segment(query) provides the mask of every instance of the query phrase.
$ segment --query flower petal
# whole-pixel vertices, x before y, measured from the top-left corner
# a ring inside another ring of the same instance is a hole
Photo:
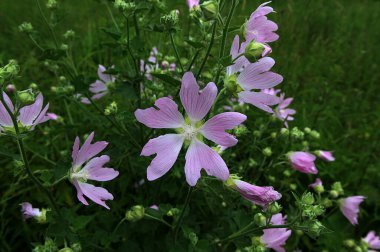
[[[235,112],[226,112],[217,115],[208,120],[202,127],[200,131],[206,138],[218,144],[226,147],[230,147],[237,144],[238,140],[234,136],[224,131],[227,130],[232,129],[247,119],[247,117],[243,114]]]
[[[102,155],[102,156],[91,159],[84,167],[81,172],[85,172],[88,174],[87,178],[92,180],[101,181],[108,181],[113,179],[119,175],[119,172],[113,169],[114,168],[109,168],[103,167],[105,164],[109,162],[110,158],[108,155]]]
[[[91,91],[89,92],[96,93],[103,92],[108,90],[106,84],[99,80],[96,80],[95,82],[91,84],[89,90]]]
[[[183,144],[184,139],[182,135],[176,134],[168,134],[150,140],[144,147],[141,153],[142,156],[149,156],[155,154],[157,154],[150,164],[147,170],[147,178],[151,181],[161,177],[162,176],[167,173],[174,164],[177,159],[179,153]]]
[[[33,125],[34,120],[40,115],[43,103],[43,97],[41,93],[37,96],[37,97],[35,101],[32,105],[26,106],[20,109],[20,115],[18,116],[18,120],[25,126],[29,126]]]
[[[200,172],[203,167],[209,176],[214,176],[224,181],[228,179],[229,175],[229,171],[223,159],[211,148],[205,144],[196,139],[194,139],[191,143],[186,154],[186,158],[185,171],[187,183],[191,186],[195,186],[197,182],[201,175]]]
[[[156,99],[155,106],[160,109],[158,110],[152,107],[147,109],[141,110],[143,109],[137,109],[135,112],[135,116],[138,121],[151,128],[180,128],[184,123],[184,119],[182,115],[178,110],[178,106],[173,100],[168,97],[164,97],[157,100]]]
[[[101,187],[95,187],[94,185],[86,183],[80,182],[78,182],[78,186],[83,194],[94,202],[108,209],[111,209],[106,205],[105,201],[108,200],[113,200],[114,198],[112,194],[110,193],[105,189]]]
[[[11,116],[10,116],[2,102],[0,100],[0,126],[11,127],[13,126],[13,124]],[[12,112],[13,110],[14,112],[14,107],[10,99],[6,93],[4,91],[3,93],[3,97],[6,103]]]
[[[272,106],[275,105],[279,103],[279,98],[275,96],[266,94],[261,92],[260,92],[243,91],[238,94],[239,98],[246,103],[252,104],[254,106],[258,107],[258,108],[270,113],[273,113],[273,109],[268,106]]]
[[[80,149],[76,158],[73,163],[73,167],[81,166],[84,162],[90,159],[99,153],[106,148],[108,144],[106,141],[102,141],[96,142],[93,144],[91,144],[92,139],[93,141],[94,136],[94,132],[92,132],[88,137],[83,145]]]
[[[99,65],[98,68],[98,76],[102,82],[103,81],[105,83],[110,82],[114,82],[115,80],[114,76],[113,76],[109,74],[103,73],[107,70],[106,69],[103,65]]]
[[[209,111],[216,97],[217,93],[217,88],[215,84],[211,82],[207,84],[207,85],[204,89],[200,91],[199,86],[192,72],[186,72],[182,79],[182,83],[181,87],[180,94],[181,101],[191,121],[196,122],[202,120]]]

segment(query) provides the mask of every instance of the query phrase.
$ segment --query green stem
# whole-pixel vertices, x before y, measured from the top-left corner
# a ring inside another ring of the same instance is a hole
[[[42,10],[39,0],[36,0],[36,3],[38,7],[40,13],[44,21],[48,27],[49,30],[53,38],[56,48],[57,50],[59,46],[58,47],[58,42],[52,27],[51,26],[48,21]]]
[[[183,220],[184,214],[186,209],[189,204],[190,200],[194,187],[190,186],[187,194],[185,202],[183,207],[179,218],[175,228],[174,241],[176,243],[179,230],[181,226]]]
[[[133,18],[135,29],[136,35],[139,39],[140,37],[140,33],[138,25],[137,17],[135,13],[134,12]]]
[[[182,73],[184,72],[184,68],[181,62],[181,60],[176,46],[174,41],[173,34],[170,30],[169,32],[171,41],[171,43],[174,49],[177,59],[177,60],[179,63]]]
[[[219,93],[216,98],[213,104],[211,109],[211,113],[208,114],[211,116],[213,114],[215,106],[217,102],[221,96],[226,90],[226,87],[224,87]]]
[[[187,69],[187,71],[190,71],[195,62],[195,61],[197,58],[200,52],[200,50],[197,50],[193,58],[192,59],[192,60]]]
[[[42,46],[41,47],[33,37],[32,35],[28,34],[29,39],[30,38],[37,48],[43,52],[44,51],[44,47],[43,49]]]
[[[123,223],[125,220],[126,222],[126,218],[123,218],[117,225],[113,231],[112,234],[115,235],[116,233],[116,232]]]
[[[32,171],[31,170],[27,157],[23,140],[20,135],[20,131],[18,125],[17,119],[14,114],[11,110],[8,105],[5,101],[3,95],[0,95],[0,99],[11,118],[14,126],[16,135],[16,139],[19,151],[27,173],[30,178],[45,195],[46,193],[46,195],[50,202],[52,207],[57,213],[60,217],[61,215],[59,209],[56,204],[55,201],[50,193],[34,175]]]
[[[69,123],[72,125],[74,124],[73,121],[73,119],[69,108],[67,103],[66,99],[63,99],[65,108],[69,119]]]
[[[216,30],[217,20],[215,20],[213,24],[212,32],[212,36],[205,56],[203,60],[200,68],[197,74],[196,78],[198,79],[201,74],[202,71],[205,65],[212,48],[214,42]]]
[[[104,3],[106,7],[110,17],[111,17],[111,19],[114,24],[117,31],[120,32],[120,29],[116,21],[110,8],[107,2]]]
[[[153,216],[146,213],[144,215],[149,218],[154,219],[152,220],[156,220],[171,228],[172,228],[172,225],[171,225],[167,222],[164,220]]]

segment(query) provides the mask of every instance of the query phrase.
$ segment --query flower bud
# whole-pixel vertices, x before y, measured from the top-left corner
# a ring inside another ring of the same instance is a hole
[[[297,185],[293,183],[289,185],[289,186],[292,191],[295,191],[297,189]]]
[[[105,109],[104,114],[107,116],[114,114],[116,114],[118,110],[118,107],[116,102],[114,100],[112,103],[108,105]]]
[[[325,228],[322,224],[322,223],[317,220],[315,220],[310,222],[309,221],[308,229],[309,233],[314,236],[319,236],[321,233]]]
[[[291,171],[287,170],[286,169],[283,173],[284,176],[289,177],[291,176]]]
[[[74,251],[70,248],[68,247],[64,247],[66,248],[63,248],[57,251],[60,252],[72,252]]]
[[[248,133],[248,131],[247,127],[243,125],[238,125],[240,126],[235,127],[234,132],[235,136],[240,137],[238,136],[242,136]]]
[[[330,199],[326,198],[324,200],[323,198],[322,204],[325,208],[329,208],[333,206],[333,203]]]
[[[331,198],[335,198],[334,199],[338,197],[339,195],[339,193],[335,190],[331,190],[329,193]]]
[[[303,132],[296,127],[292,128],[292,129],[290,133],[293,138],[302,140],[304,137],[304,132]]]
[[[305,233],[301,230],[297,229],[295,232],[296,235],[301,236]]]
[[[272,155],[272,151],[270,147],[265,147],[267,148],[264,148],[262,152],[264,156],[269,157]]]
[[[258,213],[254,215],[254,223],[258,226],[265,226],[266,224],[266,218],[262,213]]]
[[[43,224],[47,222],[47,216],[46,218],[47,210],[48,209],[42,208],[41,211],[41,215],[37,217],[36,216],[36,221],[41,224]]]
[[[125,218],[129,221],[134,222],[135,222],[143,218],[144,218],[145,212],[145,211],[144,207],[140,205],[136,205],[131,208],[131,210],[127,211]]]
[[[31,23],[27,22],[26,22],[22,23],[22,24],[18,26],[18,28],[20,32],[24,32],[28,34],[30,34],[34,29]]]
[[[72,30],[67,30],[63,35],[64,38],[66,39],[70,39],[74,37],[75,36],[75,32]]]
[[[278,213],[281,212],[282,208],[282,207],[279,203],[275,202],[272,202],[269,206],[267,210],[267,212],[273,215]]]
[[[33,90],[33,91],[37,91],[38,89],[38,85],[35,83],[31,83],[29,86],[29,88]]]
[[[277,136],[277,132],[272,132],[270,136],[271,136],[271,138],[275,139]]]
[[[244,56],[252,63],[257,61],[258,58],[263,57],[264,57],[271,52],[271,48],[268,46],[262,43],[256,42],[253,39],[246,47],[244,52]]]
[[[166,215],[169,216],[175,216],[179,214],[180,212],[181,211],[177,208],[173,208],[169,210]]]
[[[356,245],[355,241],[352,239],[348,239],[343,242],[344,246],[348,247],[349,248],[354,248]]]
[[[206,1],[201,4],[200,6],[204,16],[206,20],[211,20],[217,18],[217,17],[219,10],[219,6],[217,2],[218,1],[212,0],[208,1]]]
[[[258,165],[258,164],[254,159],[250,158],[249,161],[248,165],[251,167],[254,167]]]
[[[8,84],[6,88],[6,91],[9,93],[14,93],[16,90],[16,86],[12,84]]]
[[[172,29],[179,21],[178,11],[176,10],[172,10],[169,14],[162,16],[160,20],[162,24],[164,24],[167,29]]]
[[[20,102],[20,103],[24,105],[28,105],[32,104],[35,100],[35,96],[31,89],[27,89],[29,90],[18,91],[17,94],[17,98]]]
[[[332,190],[336,191],[338,194],[339,195],[344,195],[344,191],[342,186],[341,183],[342,182],[337,181],[339,182],[334,182],[332,186]]]
[[[0,83],[1,83],[5,80],[11,79],[18,74],[19,70],[19,66],[16,60],[10,60],[6,66],[0,68]]]
[[[319,194],[323,193],[324,191],[324,186],[322,185],[317,185],[314,187],[314,191],[318,193]]]
[[[260,132],[262,131],[257,130],[253,131],[253,135],[256,137],[261,137],[262,133]]]
[[[60,47],[61,50],[63,51],[67,51],[69,47],[68,46],[67,44],[63,43],[62,43]]]
[[[51,9],[53,10],[57,8],[58,6],[58,4],[56,0],[48,0],[46,5],[47,9]]]
[[[317,131],[313,130],[310,132],[310,136],[315,139],[320,139],[320,135]]]
[[[301,202],[306,205],[312,205],[315,201],[314,197],[312,193],[308,192],[308,193],[303,194],[301,198]]]
[[[237,93],[238,88],[237,79],[237,75],[235,74],[231,74],[233,75],[227,75],[225,79],[224,80],[224,86],[227,90],[228,91],[233,94]]]
[[[309,127],[305,127],[304,130],[305,133],[307,134],[311,133],[311,129]]]
[[[285,136],[289,136],[289,129],[285,128],[281,128],[280,134],[282,134],[280,135],[287,137]]]

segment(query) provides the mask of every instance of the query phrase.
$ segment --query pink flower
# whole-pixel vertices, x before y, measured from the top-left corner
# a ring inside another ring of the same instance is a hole
[[[236,186],[236,190],[245,198],[253,203],[261,206],[266,208],[269,204],[280,199],[283,196],[272,188],[274,187],[267,186],[265,187],[256,186],[240,180],[235,179],[233,181]]]
[[[198,7],[199,5],[200,0],[186,0],[187,4],[190,10],[191,9],[195,7]]]
[[[261,237],[262,242],[264,243],[267,248],[270,248],[278,252],[285,252],[285,250],[283,247],[290,236],[292,231],[285,228],[272,228],[270,229],[264,229],[263,233],[264,233]],[[281,213],[279,213],[272,216],[271,223],[273,225],[284,225],[286,221],[286,216],[283,217]]]
[[[288,125],[287,121],[291,121],[295,119],[294,118],[293,115],[297,112],[293,109],[287,108],[291,103],[293,100],[293,98],[284,98],[284,97],[285,94],[283,92],[280,96],[280,101],[278,106],[275,111],[275,116],[281,120],[285,122],[285,126],[288,127]]]
[[[108,143],[104,141],[96,142],[92,145],[91,143],[94,137],[94,132],[92,131],[80,149],[80,142],[79,137],[76,137],[72,153],[73,162],[70,174],[70,178],[77,191],[77,198],[85,205],[89,204],[83,196],[84,194],[86,196],[94,202],[108,209],[109,209],[105,202],[107,200],[113,200],[113,195],[111,194],[105,189],[101,187],[96,187],[87,183],[87,180],[104,181],[109,181],[118,176],[119,172],[111,168],[103,167],[111,159],[106,154],[99,157],[93,157],[95,156],[105,149]]]
[[[20,108],[19,110],[15,108],[12,102],[6,93],[3,92],[3,97],[6,103],[10,110],[14,113],[18,111],[17,121],[19,125],[20,131],[32,131],[39,124],[47,121],[50,119],[47,115],[47,111],[49,107],[48,103],[43,109],[43,95],[40,93],[33,104]],[[13,129],[14,126],[10,115],[1,101],[0,102],[0,132],[6,131],[8,129]]]
[[[239,56],[239,55],[243,54],[248,43],[244,42],[240,45],[239,38],[237,34],[234,38],[230,51],[230,53],[232,60],[233,60]],[[235,60],[235,61],[233,65],[227,67],[227,75],[230,76],[238,72],[239,72],[246,66],[250,63],[246,57],[242,56]]]
[[[292,152],[289,156],[290,161],[293,168],[303,173],[312,174],[317,174],[318,172],[317,168],[315,166],[314,161],[316,158],[315,156],[309,153],[305,152]]]
[[[58,115],[57,115],[54,113],[47,113],[46,115],[49,119],[53,120],[57,120],[58,119]]]
[[[35,218],[37,219],[41,217],[42,215],[42,211],[39,211],[41,210],[37,208],[33,208],[31,203],[27,202],[24,202],[20,204],[22,213],[25,220],[31,218]]]
[[[156,205],[151,205],[150,208],[155,210],[159,211],[159,207]]]
[[[344,216],[349,220],[352,225],[354,225],[358,224],[358,219],[357,221],[359,210],[359,205],[364,201],[365,197],[363,196],[350,196],[352,197],[348,197],[341,200],[340,205],[340,209]]]
[[[99,65],[98,70],[98,75],[99,79],[95,81],[95,82],[91,84],[89,90],[94,94],[92,97],[93,100],[98,100],[104,96],[109,93],[109,86],[114,84],[115,80],[116,80],[115,76],[109,74],[103,73],[107,70],[106,69],[103,65]],[[84,98],[83,100],[82,98],[82,102],[86,104],[90,103],[89,102],[87,103],[88,99]]]
[[[365,238],[362,239],[367,243],[369,248],[372,249],[380,249],[380,240],[379,236],[376,236],[375,231],[370,231]]]
[[[213,83],[208,83],[204,89],[200,90],[194,75],[190,72],[188,72],[183,75],[180,93],[180,98],[187,115],[186,120],[178,110],[178,106],[172,99],[165,97],[158,99],[155,103],[156,108],[152,107],[144,110],[140,109],[135,111],[135,115],[138,121],[151,128],[167,128],[176,129],[177,134],[167,134],[150,140],[143,148],[141,155],[146,156],[157,154],[147,169],[147,178],[151,181],[161,177],[168,172],[175,162],[184,143],[189,146],[185,157],[186,161],[185,168],[186,179],[189,185],[195,186],[201,175],[201,168],[205,169],[207,174],[218,178],[224,181],[228,179],[229,175],[229,170],[220,155],[202,141],[203,137],[220,145],[229,147],[237,144],[238,140],[224,130],[232,129],[246,120],[246,116],[236,112],[227,112],[216,115],[204,123],[202,121],[210,109],[217,95],[217,86]]]
[[[317,178],[314,183],[310,184],[309,187],[314,188],[318,186],[323,186],[321,179]]]
[[[318,157],[325,161],[331,162],[335,160],[335,157],[333,156],[331,151],[326,151],[321,150],[317,151],[317,153]]]
[[[276,96],[277,94],[281,92],[281,91],[280,89],[270,88],[266,88],[268,89],[263,89],[262,91],[263,93]]]
[[[246,25],[245,33],[245,37],[247,41],[253,40],[257,42],[264,43],[277,41],[279,37],[275,32],[278,28],[277,24],[267,19],[266,15],[270,13],[274,12],[272,7],[266,6],[266,5],[271,2],[267,2],[260,5],[251,15]]]

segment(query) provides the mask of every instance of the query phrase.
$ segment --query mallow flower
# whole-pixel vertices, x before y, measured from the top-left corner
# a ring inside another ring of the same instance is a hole
[[[274,12],[273,8],[266,5],[271,2],[267,2],[260,5],[251,15],[248,21],[245,26],[245,37],[247,41],[253,40],[260,43],[274,42],[274,41],[278,40],[279,36],[275,33],[278,29],[277,24],[267,18],[266,15],[270,14],[270,13]]]
[[[335,158],[332,153],[332,151],[326,151],[320,150],[315,152],[319,158],[320,158],[325,161],[331,162],[335,160]]]
[[[322,180],[318,178],[317,178],[314,183],[310,184],[309,187],[314,188],[316,188],[318,186],[323,186]]]
[[[233,112],[227,112],[216,115],[205,122],[203,120],[211,108],[215,100],[217,93],[217,88],[215,84],[211,82],[201,91],[192,72],[188,72],[183,75],[180,93],[180,98],[183,106],[187,114],[185,118],[178,110],[178,106],[173,100],[168,97],[158,98],[155,103],[156,108],[139,109],[135,111],[136,119],[148,127],[153,128],[170,128],[176,130],[176,134],[166,134],[150,140],[143,148],[141,155],[146,156],[157,154],[147,169],[147,178],[151,181],[161,177],[168,172],[175,162],[183,145],[188,146],[186,155],[185,172],[187,183],[194,187],[201,175],[201,168],[205,169],[206,173],[211,176],[214,176],[224,181],[228,179],[229,175],[229,171],[224,161],[217,152],[204,143],[203,139],[205,138],[219,145],[230,147],[236,145],[238,141],[236,138],[225,131],[230,130],[245,121],[247,117],[241,113]]]
[[[107,142],[103,141],[96,142],[92,144],[91,143],[94,137],[94,131],[87,138],[81,148],[80,145],[80,141],[79,137],[76,137],[73,147],[72,156],[73,162],[69,174],[70,181],[75,187],[77,191],[77,199],[85,205],[89,205],[87,201],[84,197],[84,195],[94,202],[108,209],[109,209],[105,202],[107,200],[113,200],[113,195],[105,189],[101,187],[95,187],[94,185],[87,183],[88,180],[101,181],[110,181],[119,175],[119,172],[112,168],[104,167],[105,164],[109,162],[110,158],[108,155],[103,155],[99,157],[94,157],[106,148],[108,144]]]
[[[265,208],[267,208],[269,204],[280,199],[283,196],[272,188],[274,187],[268,186],[264,186],[264,187],[253,185],[238,179],[234,179],[231,175],[226,184],[233,189],[237,191],[246,199],[250,201],[254,204],[259,205]]]
[[[195,7],[199,7],[200,0],[186,0],[187,4],[190,10],[191,9]]]
[[[273,228],[269,229],[264,229],[263,231],[263,235],[261,236],[261,240],[265,247],[275,250],[277,252],[285,252],[285,250],[283,247],[290,236],[291,234],[291,230],[284,228]],[[281,213],[280,213],[273,215],[271,219],[271,224],[274,225],[284,225],[286,221],[286,216],[283,217]]]
[[[380,248],[380,239],[378,235],[377,237],[375,231],[370,231],[364,239],[363,237],[364,242],[367,244],[368,248],[373,249],[379,250]],[[370,249],[369,251],[371,251]]]
[[[48,103],[43,109],[43,95],[40,93],[35,100],[33,104],[25,106],[17,110],[14,106],[11,100],[6,93],[3,92],[3,98],[11,112],[16,113],[14,112],[18,110],[17,121],[20,131],[24,132],[26,131],[30,131],[34,130],[37,125],[47,121],[51,119],[51,117],[47,115],[47,111],[49,107]],[[0,100],[0,133],[6,131],[10,132],[14,132],[14,127],[11,116],[7,111],[3,103]]]
[[[285,126],[288,128],[288,121],[293,121],[294,119],[293,115],[296,114],[296,110],[287,107],[291,104],[291,103],[293,100],[294,99],[290,97],[285,99],[285,95],[283,92],[280,96],[280,100],[278,105],[276,109],[275,108],[275,113],[274,113],[277,118],[283,121],[284,121]]]
[[[272,88],[283,81],[283,77],[276,73],[269,71],[274,66],[275,62],[271,57],[265,57],[260,59],[254,63],[249,63],[245,57],[240,57],[235,62],[235,63],[227,68],[227,74],[225,80],[225,87],[231,92],[237,95],[241,101],[248,103],[260,109],[270,113],[273,113],[271,106],[278,104],[280,100],[277,96],[270,95],[262,92],[261,91],[265,89]],[[231,50],[231,56],[236,58],[242,50],[238,48],[238,37],[235,37]],[[256,90],[260,92],[252,91]]]
[[[314,162],[316,158],[314,155],[307,152],[303,152],[297,151],[299,152],[291,152],[288,156],[289,159],[293,168],[303,173],[312,174],[316,174],[319,172],[318,171],[314,163]]]
[[[21,208],[21,211],[23,215],[24,220],[28,219],[33,218],[39,222],[42,223],[46,221],[46,209],[33,208],[32,204],[28,202],[24,202],[20,204]]]
[[[92,99],[94,100],[98,100],[109,93],[109,90],[113,88],[115,84],[116,78],[114,75],[107,74],[105,73],[106,69],[103,65],[99,65],[97,73],[98,73],[98,78],[100,78],[90,85],[89,91],[93,94]],[[81,97],[81,102],[86,104],[90,104],[90,102],[87,98],[83,97],[82,99]]]
[[[359,205],[364,201],[365,197],[363,196],[352,196],[350,197],[344,198],[340,200],[340,209],[342,213],[349,221],[352,225],[354,225],[358,224]]]

